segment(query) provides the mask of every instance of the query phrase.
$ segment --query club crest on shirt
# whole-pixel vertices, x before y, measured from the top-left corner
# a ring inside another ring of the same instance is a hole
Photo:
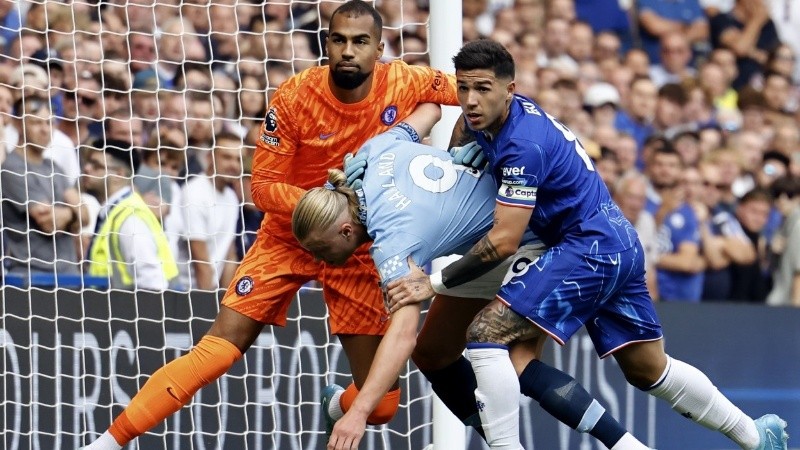
[[[243,296],[247,295],[253,290],[254,284],[254,280],[249,276],[243,276],[237,281],[236,286],[236,291],[238,295]]]
[[[398,109],[396,105],[391,105],[386,107],[381,114],[381,120],[383,124],[388,125],[392,125],[396,121],[397,117]]]
[[[278,119],[276,110],[274,108],[270,108],[267,113],[265,120],[265,130],[271,133],[275,132],[278,128]]]

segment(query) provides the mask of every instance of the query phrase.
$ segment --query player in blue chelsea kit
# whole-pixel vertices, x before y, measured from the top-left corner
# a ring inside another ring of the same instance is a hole
[[[438,257],[466,251],[491,228],[494,209],[495,184],[490,174],[457,164],[448,152],[419,144],[417,130],[428,132],[437,117],[424,109],[434,105],[421,105],[405,122],[365,143],[358,155],[368,162],[362,188],[355,191],[344,186],[345,176],[341,171],[331,171],[326,186],[312,189],[302,197],[295,209],[292,220],[294,234],[302,246],[329,264],[342,264],[363,243],[372,241],[371,254],[383,284],[410,274],[409,260],[423,265]],[[460,419],[481,431],[474,393],[476,383],[470,365],[462,356],[466,328],[476,313],[493,299],[510,265],[524,266],[543,253],[544,246],[528,233],[523,240],[525,244],[513,256],[477,279],[442,292],[433,303],[423,326],[438,329],[436,344],[429,351],[446,356],[455,368],[442,377],[421,368],[445,403]],[[329,406],[336,401],[324,401],[324,413],[330,416],[328,450],[356,448],[364,432],[366,418],[395,380],[414,348],[420,308],[417,303],[396,311],[365,382],[348,412],[344,415]],[[636,442],[640,446],[628,448],[646,449],[601,407],[591,410],[599,426],[581,428],[604,442]],[[516,343],[513,350],[520,361],[527,362],[545,340],[534,340]],[[567,374],[542,364],[541,370],[572,381],[574,393],[591,398],[588,393]],[[560,418],[550,402],[544,401],[541,406]],[[336,389],[328,386],[329,395],[336,395]]]
[[[700,370],[664,354],[661,327],[645,284],[644,253],[633,226],[622,216],[575,135],[530,100],[514,94],[514,60],[502,45],[486,39],[467,43],[454,58],[458,93],[466,126],[483,149],[498,188],[493,227],[462,258],[429,277],[413,266],[411,275],[388,285],[388,293],[394,309],[467,282],[516,252],[524,232],[531,230],[549,247],[545,253],[503,284],[494,301],[476,316],[467,333],[467,350],[478,384],[475,395],[480,405],[481,424],[491,448],[518,449],[519,443],[517,394],[521,392],[534,398],[561,395],[565,410],[587,404],[591,399],[566,393],[570,384],[538,374],[540,363],[535,360],[521,370],[509,361],[507,346],[521,340],[549,336],[562,344],[584,325],[600,357],[614,355],[628,382],[656,397],[667,400],[675,411],[706,427],[723,433],[744,449],[786,450],[785,421],[771,414],[754,421],[724,397]],[[594,420],[590,413],[579,417],[579,427]]]

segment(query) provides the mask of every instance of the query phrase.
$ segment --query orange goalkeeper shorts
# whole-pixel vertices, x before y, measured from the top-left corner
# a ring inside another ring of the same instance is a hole
[[[266,232],[261,229],[256,240],[240,264],[222,300],[223,305],[265,324],[285,326],[289,307],[298,289],[310,280],[318,280],[323,285],[323,296],[328,308],[331,334],[383,335],[388,327],[388,315],[385,310],[377,272],[368,251],[369,245],[362,246],[343,266],[329,266],[317,260],[295,242]]]

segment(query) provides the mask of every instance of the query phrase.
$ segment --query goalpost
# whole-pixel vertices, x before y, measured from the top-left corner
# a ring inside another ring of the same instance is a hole
[[[7,449],[77,449],[102,433],[155,369],[189,350],[209,328],[218,310],[216,294],[205,292],[130,293],[93,287],[83,278],[50,272],[36,280],[7,275],[0,291],[0,347],[3,356],[0,419],[3,429],[0,447]],[[48,5],[21,0],[13,7],[22,24],[6,43],[23,49],[31,35],[37,36],[46,51],[28,59],[24,66],[35,64],[47,75],[42,86],[36,69],[16,80],[0,78],[0,85],[16,95],[22,90],[37,90],[60,99],[53,110],[53,126],[66,118],[71,107],[62,105],[64,95],[77,95],[76,118],[120,122],[139,115],[139,86],[129,70],[148,56],[132,46],[154,44],[155,62],[165,59],[174,65],[193,61],[193,40],[215,34],[221,46],[232,37],[239,52],[263,38],[264,59],[210,60],[219,71],[257,71],[253,67],[266,67],[266,89],[259,91],[249,84],[232,85],[222,76],[212,78],[212,87],[223,103],[208,120],[189,105],[182,116],[171,115],[169,108],[190,101],[186,92],[167,97],[157,94],[157,115],[144,119],[144,128],[166,123],[188,128],[204,120],[232,127],[245,123],[243,112],[226,103],[238,97],[272,92],[287,75],[318,62],[296,41],[303,37],[314,39],[321,28],[308,29],[314,15],[323,15],[318,0],[269,0],[265,5],[270,13],[287,12],[286,28],[243,29],[245,12],[258,2],[212,0],[208,3],[191,0],[118,0],[105,4],[103,11],[77,0],[71,4]],[[309,285],[296,294],[286,328],[268,327],[236,366],[217,382],[201,390],[187,406],[126,448],[133,449],[321,449],[325,436],[319,401],[320,390],[328,383],[349,384],[351,375],[338,340],[330,336],[320,289]],[[402,400],[396,418],[387,426],[369,427],[360,449],[421,449],[432,444],[435,449],[465,448],[463,425],[433,398],[428,382],[410,363],[401,380]],[[427,52],[432,66],[452,73],[452,57],[461,45],[461,2],[430,0],[430,17],[420,22],[404,13],[414,0],[385,0],[374,2],[380,7],[401,6],[384,30],[399,37],[396,57]],[[199,10],[210,19],[216,12],[232,13],[231,28],[187,31],[161,18],[167,13],[194,23]],[[434,132],[434,144],[445,149],[458,109],[448,106]],[[428,50],[404,44],[403,29],[428,27]],[[128,87],[110,86],[104,74],[130,75]],[[121,96],[127,109],[120,118],[109,102]],[[19,65],[19,54],[9,50],[4,61]],[[82,82],[99,73],[100,85],[85,87]],[[104,106],[89,112],[90,95]],[[158,30],[150,33],[143,24],[152,18]],[[119,56],[121,42],[130,47],[131,55]],[[59,73],[65,78],[74,73],[73,83],[59,81]],[[131,126],[126,135],[134,140],[138,131]],[[4,128],[7,146],[12,128]],[[103,21],[102,25],[91,16],[96,12]],[[8,111],[0,111],[1,118],[9,120]]]

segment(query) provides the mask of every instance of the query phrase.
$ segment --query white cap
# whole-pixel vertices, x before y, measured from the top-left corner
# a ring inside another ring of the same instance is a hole
[[[616,88],[611,84],[604,82],[597,82],[590,86],[585,93],[583,102],[585,106],[594,107],[598,107],[607,104],[612,104],[615,106],[619,106],[620,102],[620,97]]]

